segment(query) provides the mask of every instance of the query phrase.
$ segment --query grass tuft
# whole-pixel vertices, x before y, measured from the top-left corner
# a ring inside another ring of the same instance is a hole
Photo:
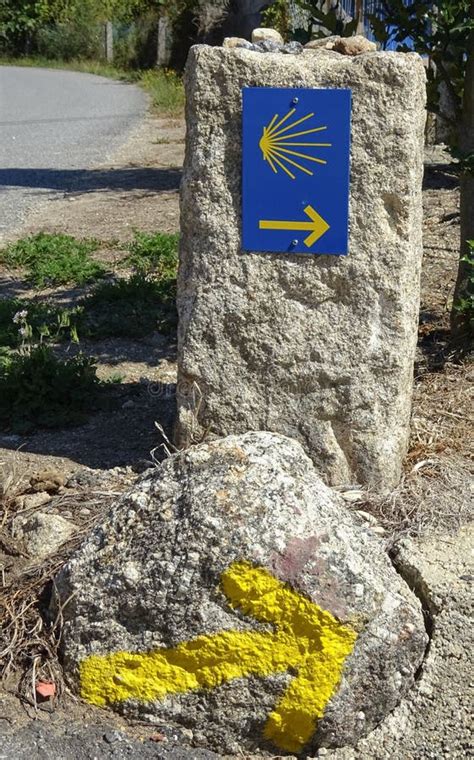
[[[0,261],[13,268],[26,268],[29,277],[35,286],[42,287],[49,285],[59,285],[72,283],[77,285],[81,285],[104,276],[106,270],[102,264],[90,258],[90,254],[99,248],[99,242],[95,240],[79,240],[68,235],[60,234],[39,233],[19,240],[7,246],[0,254]]]
[[[176,280],[178,259],[178,245],[179,235],[161,232],[153,233],[146,233],[134,230],[134,240],[128,244],[129,255],[122,261],[123,265],[133,268],[139,272],[148,273],[152,272],[157,279],[168,282]]]
[[[141,71],[137,82],[149,95],[155,109],[169,115],[180,115],[184,109],[185,97],[183,85],[181,78],[174,71],[164,70],[153,70]]]

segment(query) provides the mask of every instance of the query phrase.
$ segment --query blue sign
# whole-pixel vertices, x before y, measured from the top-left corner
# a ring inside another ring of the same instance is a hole
[[[348,251],[349,159],[350,139],[351,91],[347,89],[311,89],[243,88],[243,161],[242,246],[244,250],[257,251],[345,255]]]

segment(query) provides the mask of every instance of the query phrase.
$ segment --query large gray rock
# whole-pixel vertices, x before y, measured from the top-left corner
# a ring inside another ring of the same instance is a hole
[[[296,57],[199,46],[190,51],[186,76],[187,104],[187,148],[182,189],[180,271],[178,288],[179,328],[178,364],[179,368],[177,441],[180,446],[202,440],[202,435],[218,436],[258,429],[274,430],[299,440],[329,484],[357,482],[385,488],[397,483],[408,438],[414,353],[416,342],[421,254],[421,191],[425,88],[425,74],[421,59],[416,54],[378,53],[344,56],[328,50],[311,50]],[[348,256],[241,253],[241,89],[246,86],[351,88],[353,95],[350,212],[350,251]]]
[[[306,747],[352,745],[382,720],[409,690],[423,657],[427,640],[420,604],[390,563],[380,541],[344,505],[340,497],[323,484],[298,442],[262,431],[215,441],[174,455],[157,468],[147,471],[67,564],[56,583],[64,608],[63,648],[66,668],[87,699],[98,704],[116,706],[126,714],[176,722],[193,730],[195,743],[230,752],[273,746],[297,753]]]

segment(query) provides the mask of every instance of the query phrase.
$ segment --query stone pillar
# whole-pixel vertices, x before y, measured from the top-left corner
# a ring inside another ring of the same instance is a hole
[[[114,58],[114,54],[113,31],[113,25],[111,21],[106,21],[104,27],[104,39],[105,57],[108,63],[112,63]]]
[[[158,22],[157,43],[157,55],[156,64],[160,67],[165,67],[169,65],[171,52],[171,44],[172,30],[167,16],[161,16]]]
[[[276,431],[300,441],[328,484],[358,483],[382,490],[398,483],[408,440],[419,299],[422,213],[421,194],[425,90],[425,71],[417,54],[369,53],[352,57],[317,49],[296,56],[197,46],[191,49],[186,70],[187,108],[187,145],[181,201],[181,239],[179,283],[178,414],[176,441],[180,447],[211,437],[253,430]],[[244,86],[326,88],[351,88],[353,101],[351,139],[350,220],[349,254],[345,256],[248,253],[241,250],[241,91]]]

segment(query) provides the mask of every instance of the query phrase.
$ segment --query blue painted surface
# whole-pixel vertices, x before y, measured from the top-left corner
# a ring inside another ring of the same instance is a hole
[[[248,251],[281,252],[344,255],[348,253],[348,216],[351,91],[346,89],[243,88],[242,248]],[[311,208],[330,226],[317,240],[308,246],[311,230],[262,228],[262,222],[293,222],[310,224]],[[262,140],[265,127],[268,131],[266,140]]]

